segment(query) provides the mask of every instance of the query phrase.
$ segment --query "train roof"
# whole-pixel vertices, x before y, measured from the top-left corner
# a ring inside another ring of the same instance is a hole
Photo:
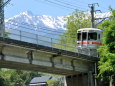
[[[103,32],[103,30],[96,28],[82,28],[76,31],[78,31],[89,30],[93,30]]]

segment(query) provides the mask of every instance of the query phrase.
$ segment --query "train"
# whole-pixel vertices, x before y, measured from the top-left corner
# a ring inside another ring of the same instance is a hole
[[[99,47],[99,46],[103,45],[102,42],[103,30],[96,28],[84,28],[77,30],[77,39],[78,53],[86,55],[95,57],[99,57],[99,55],[97,51],[97,50]]]

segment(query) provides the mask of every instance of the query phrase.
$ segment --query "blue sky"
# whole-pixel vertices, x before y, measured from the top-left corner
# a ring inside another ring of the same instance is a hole
[[[102,12],[106,12],[108,11],[108,7],[110,6],[115,9],[115,0],[11,0],[10,4],[8,4],[5,8],[5,17],[7,18],[12,17],[22,12],[26,11],[30,11],[35,15],[43,15],[58,16],[64,16],[72,13],[73,11],[74,13],[74,9],[78,9],[84,11],[90,10],[88,6],[88,4],[97,3],[99,3],[100,6],[99,7],[97,6],[94,8],[97,10],[101,10]]]

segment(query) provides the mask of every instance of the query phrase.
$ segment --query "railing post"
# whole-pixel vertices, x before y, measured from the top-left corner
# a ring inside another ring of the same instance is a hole
[[[20,31],[20,36],[19,34],[20,38],[20,42],[22,40],[21,37],[21,29]]]
[[[38,34],[36,34],[36,38],[37,44],[38,46]]]
[[[51,37],[51,46],[53,49],[53,42],[52,44],[53,41]]]
[[[62,44],[63,40],[62,38],[61,41],[61,48],[63,51],[63,42]]]

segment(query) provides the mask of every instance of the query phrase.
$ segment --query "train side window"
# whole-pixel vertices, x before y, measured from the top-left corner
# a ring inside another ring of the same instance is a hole
[[[98,34],[98,38],[100,41],[100,34]]]
[[[88,33],[88,40],[97,40],[97,33],[95,32],[91,32],[93,33]]]
[[[78,33],[78,34],[77,38],[79,42],[81,39],[81,33]]]
[[[87,34],[88,33],[84,32],[82,34],[82,40],[86,40],[87,38]]]

